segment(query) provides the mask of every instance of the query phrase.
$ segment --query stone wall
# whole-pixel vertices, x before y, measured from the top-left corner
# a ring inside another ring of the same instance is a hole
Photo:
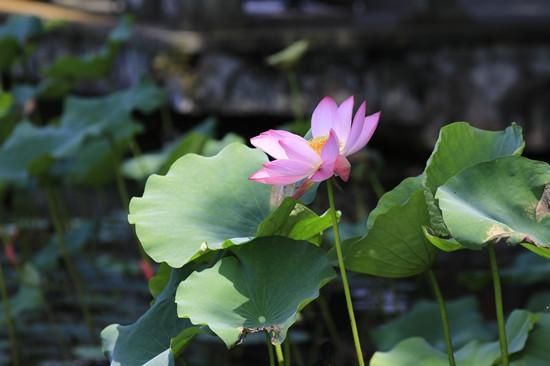
[[[550,45],[540,44],[466,44],[442,45],[427,49],[411,47],[399,50],[369,49],[353,49],[334,52],[329,49],[311,51],[300,63],[297,73],[303,97],[304,110],[311,111],[317,101],[325,95],[331,95],[340,100],[351,94],[368,99],[370,111],[382,110],[384,124],[411,127],[418,130],[420,139],[431,145],[440,126],[448,122],[465,120],[481,128],[500,129],[515,121],[525,128],[529,149],[533,152],[550,152]],[[290,116],[291,112],[287,78],[285,74],[266,65],[262,58],[217,51],[201,54],[193,71],[197,73],[194,83],[185,92],[197,110],[214,112],[218,114],[241,114]]]

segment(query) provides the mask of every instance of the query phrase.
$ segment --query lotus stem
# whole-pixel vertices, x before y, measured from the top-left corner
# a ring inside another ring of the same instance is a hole
[[[171,114],[170,108],[168,104],[164,104],[160,109],[162,127],[164,138],[168,138],[173,134],[175,130]]]
[[[334,200],[333,185],[331,180],[327,180],[327,184],[328,198],[331,211],[332,224],[334,233],[335,246],[342,280],[350,323],[357,357],[359,366],[365,366],[355,317],[349,284],[345,267],[344,262],[339,232],[338,222]]]
[[[274,344],[276,356],[277,358],[278,366],[285,366],[285,363],[284,356],[282,348],[280,344],[276,344],[275,346]]]
[[[438,303],[440,315],[442,323],[447,352],[449,364],[451,366],[455,366],[456,364],[454,357],[454,353],[448,317],[445,302],[443,297],[436,277],[432,270],[428,270],[427,275],[431,286]]]
[[[266,343],[268,351],[269,363],[270,366],[275,366],[275,358],[272,344],[271,343],[270,337],[267,331],[263,334],[265,334]]]
[[[380,199],[386,192],[381,182],[378,174],[374,172],[370,171],[369,171],[367,176],[370,183],[378,199]]]
[[[295,343],[291,342],[291,346],[293,354],[295,358],[296,362],[298,366],[305,366],[304,361],[299,347],[300,346]]]
[[[129,208],[130,201],[127,186],[123,176],[122,175],[120,170],[121,164],[121,158],[116,146],[114,140],[110,138],[109,141],[111,149],[113,164],[113,172],[114,170],[116,184],[119,197],[124,210],[127,212]],[[143,262],[149,265],[150,262],[148,257],[139,243],[139,241],[136,236],[135,241],[139,254]]]
[[[56,232],[57,240],[60,253],[65,263],[69,276],[77,294],[78,299],[83,316],[89,332],[90,336],[94,338],[93,324],[91,314],[86,303],[84,290],[80,278],[76,269],[73,264],[72,260],[68,251],[66,248],[64,237],[64,231],[58,209],[59,205],[56,199],[57,197],[53,188],[48,187],[47,192],[48,204],[50,212],[50,216]]]
[[[289,81],[289,87],[291,95],[291,103],[294,116],[294,119],[297,121],[302,119],[304,115],[302,108],[301,101],[301,94],[297,77],[296,73],[293,69],[289,69],[286,73],[287,73],[288,83]]]
[[[329,335],[332,341],[337,348],[341,349],[341,343],[338,335],[338,331],[335,323],[330,311],[329,307],[325,298],[321,293],[317,300],[317,303],[319,306],[323,320],[327,329]]]
[[[503,366],[509,366],[509,357],[505,325],[503,309],[502,292],[499,273],[498,265],[496,257],[495,249],[493,244],[489,244],[488,247],[490,264],[494,290],[495,303],[500,345],[501,353],[501,361]]]
[[[20,364],[17,336],[13,319],[11,311],[11,304],[8,295],[4,277],[3,269],[0,263],[0,290],[4,311],[5,320],[9,337],[12,357],[12,364],[15,366],[19,366]]]
[[[291,366],[292,359],[291,354],[291,340],[289,336],[290,332],[288,332],[287,335],[285,342],[283,344],[284,358],[286,361],[286,366]]]

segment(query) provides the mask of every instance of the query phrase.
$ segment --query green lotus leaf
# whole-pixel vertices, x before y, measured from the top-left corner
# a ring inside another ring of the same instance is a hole
[[[499,272],[502,278],[507,283],[512,283],[527,286],[540,283],[550,283],[550,266],[547,260],[531,253],[527,252],[523,252],[516,257],[513,264],[509,267],[503,269]]]
[[[346,243],[345,258],[346,268],[353,271],[370,274],[378,276],[395,278],[412,276],[423,272],[430,268],[436,255],[436,250],[425,238],[421,228],[429,223],[429,218],[422,190],[418,190],[401,206],[394,206],[379,214],[365,236],[355,240],[351,240]]]
[[[542,248],[528,244],[522,243],[521,246],[538,255],[547,259],[550,259],[550,250],[547,249],[549,248]]]
[[[433,245],[445,252],[453,252],[453,251],[465,249],[460,243],[453,238],[446,239],[431,234],[430,229],[424,225],[423,230],[424,234],[427,240]]]
[[[309,47],[309,42],[306,40],[298,40],[293,43],[284,49],[278,52],[267,57],[266,62],[272,66],[276,66],[284,68],[288,68],[292,67],[297,64],[307,51]]]
[[[84,247],[89,241],[93,234],[95,227],[90,221],[84,221],[70,228],[70,229],[63,237],[66,253],[72,256],[82,251]],[[58,236],[52,236],[48,243],[33,256],[32,262],[37,269],[46,273],[55,269],[61,256],[59,249]]]
[[[320,216],[306,206],[291,198],[287,197],[283,201],[280,206],[269,215],[258,227],[256,237],[265,236],[284,236],[296,240],[305,240],[320,246],[323,232],[332,226],[332,222],[330,210]]]
[[[395,207],[404,205],[411,197],[416,192],[422,188],[423,175],[415,177],[409,177],[404,180],[396,187],[382,196],[374,209],[369,213],[367,224],[367,231],[370,230],[376,221],[377,217],[388,212],[390,210]]]
[[[427,206],[430,214],[430,226],[438,236],[447,237],[448,232],[443,221],[436,201],[434,196],[439,186],[443,185],[449,179],[465,169],[478,163],[493,160],[501,157],[521,154],[525,145],[522,135],[522,128],[514,124],[503,131],[496,132],[477,129],[464,122],[457,122],[445,126],[440,130],[440,134],[432,154],[427,163],[424,174],[424,181]]]
[[[548,339],[550,339],[550,314],[546,313],[539,313],[539,319],[534,329],[530,334],[525,347],[518,357],[514,357],[511,366],[545,366],[550,364],[550,349],[548,346]]]
[[[373,330],[370,336],[379,351],[387,351],[406,338],[420,337],[427,341],[430,345],[441,351],[445,351],[444,337],[438,311],[437,303],[429,301],[420,301],[408,312],[402,316]],[[478,303],[474,296],[447,302],[447,309],[453,343],[455,349],[463,346],[471,340],[488,341],[492,339],[493,333],[488,327],[483,324],[483,319],[478,307]]]
[[[243,139],[232,134],[228,134],[221,140],[210,139],[214,132],[216,122],[212,119],[207,119],[194,128],[190,131],[158,151],[150,152],[137,157],[132,158],[124,162],[122,169],[123,174],[128,178],[138,180],[146,179],[150,174],[159,174],[164,175],[175,161],[184,155],[190,153],[194,153],[206,156],[211,156],[215,155],[232,142],[243,142]]]
[[[23,181],[30,175],[39,175],[47,171],[55,176],[61,176],[72,183],[98,185],[111,181],[114,169],[113,148],[120,154],[126,149],[128,140],[143,128],[130,115],[135,109],[146,113],[159,106],[164,101],[164,94],[150,82],[144,81],[136,87],[104,97],[92,98],[71,97],[66,100],[63,113],[57,125],[39,127],[27,122],[20,123],[9,138],[0,149],[0,180]],[[53,163],[53,169],[49,170]]]
[[[204,146],[201,154],[205,156],[213,156],[217,154],[227,146],[233,143],[239,143],[244,144],[245,140],[240,136],[236,134],[232,133],[228,133],[220,140],[210,139],[206,142]]]
[[[447,354],[434,348],[424,339],[417,337],[405,340],[396,345],[393,349],[387,352],[376,352],[373,356],[370,362],[370,366],[409,366],[413,365],[432,366],[448,366]],[[463,347],[454,353],[457,366],[493,366],[500,357],[500,349],[498,341],[492,342],[482,342],[475,340],[468,343]],[[523,350],[525,346],[530,332],[533,328],[539,317],[537,315],[524,310],[516,310],[510,314],[506,324],[506,328],[509,352],[511,354],[515,354]]]
[[[36,17],[15,15],[8,18],[4,24],[0,26],[0,38],[6,37],[12,37],[22,44],[26,42],[31,38],[40,34],[45,30],[42,21]]]
[[[548,312],[550,309],[550,291],[540,291],[542,292],[537,292],[530,296],[527,302],[526,309],[530,311],[537,312]]]
[[[273,344],[280,344],[284,341],[288,329],[296,320],[298,311],[318,296],[320,287],[336,276],[323,251],[304,241],[296,241],[282,237],[262,237],[243,245],[231,247],[230,251],[232,255],[224,257],[211,268],[192,274],[179,285],[176,295],[178,316],[190,319],[193,324],[207,326],[230,347],[242,340],[247,334],[262,331],[270,333]]]
[[[38,18],[23,16],[10,16],[4,24],[0,26],[0,55],[0,71],[8,69],[21,55],[24,51],[25,43],[31,38],[43,32],[43,27],[42,23]]]
[[[143,154],[125,161],[122,167],[123,174],[128,178],[136,180],[146,179],[150,174],[166,174],[169,168],[177,159],[186,154],[190,153],[194,153],[206,156],[213,156],[219,153],[225,147],[234,142],[244,143],[244,141],[240,136],[230,133],[225,136],[222,140],[209,139],[210,132],[211,120],[207,121],[159,151]]]
[[[13,97],[10,93],[4,92],[0,89],[0,120],[6,116],[10,110],[13,104]]]
[[[193,326],[187,319],[178,319],[174,299],[177,285],[184,279],[197,267],[193,263],[183,268],[172,271],[168,282],[160,294],[156,297],[152,306],[135,323],[125,326],[114,324],[107,326],[101,333],[103,351],[110,360],[112,366],[170,366],[175,365],[175,357],[196,335],[202,331],[200,327]],[[176,338],[179,342],[173,342]]]
[[[463,171],[438,189],[436,196],[446,224],[453,237],[466,248],[478,249],[490,243],[503,242],[511,245],[525,243],[544,249],[550,248],[550,215],[539,215],[538,206],[545,188],[550,182],[550,165],[520,157],[508,157],[478,164]]]
[[[0,149],[0,181],[20,182],[24,181],[29,175],[28,169],[35,163],[42,161],[46,157],[54,155],[61,152],[59,148],[64,146],[64,142],[71,138],[68,131],[49,126],[43,127],[36,127],[29,122],[26,121],[19,123],[8,140],[7,139]]]
[[[123,43],[130,37],[131,21],[129,18],[124,18],[119,24],[110,34],[106,44],[101,50],[81,56],[77,56],[69,55],[61,57],[48,67],[44,68],[43,75],[49,78],[65,80],[72,82],[79,80],[91,80],[101,78],[107,75],[122,43]]]
[[[247,178],[262,165],[267,159],[264,153],[239,144],[231,144],[214,157],[204,157],[193,154],[187,154],[175,162],[165,176],[153,175],[147,180],[143,196],[131,199],[129,222],[135,225],[137,235],[148,255],[158,262],[166,262],[173,267],[181,267],[198,254],[208,249],[217,249],[251,240],[255,236],[257,227],[270,213],[269,199],[271,187],[250,181]]]
[[[10,296],[10,316],[16,319],[24,314],[24,313],[31,312],[41,309],[45,304],[45,300],[43,296],[43,290],[40,288],[41,284],[41,278],[39,272],[32,265],[27,263],[23,267],[20,276],[19,286],[16,292]],[[5,322],[5,306],[0,306],[0,322]]]
[[[153,277],[149,280],[148,285],[149,290],[152,296],[156,298],[164,289],[169,282],[171,276],[172,268],[165,263],[161,263],[157,271]]]

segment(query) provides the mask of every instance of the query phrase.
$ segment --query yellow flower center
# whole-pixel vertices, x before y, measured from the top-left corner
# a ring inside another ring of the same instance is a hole
[[[308,142],[309,145],[320,157],[322,149],[328,140],[328,136],[322,136],[314,138]]]

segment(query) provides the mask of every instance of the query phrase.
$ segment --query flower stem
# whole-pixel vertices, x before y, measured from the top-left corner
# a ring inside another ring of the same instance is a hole
[[[323,320],[325,324],[326,329],[333,343],[338,349],[342,349],[340,340],[335,322],[331,315],[329,306],[324,296],[321,293],[316,302],[319,306]]]
[[[116,185],[120,200],[124,210],[128,212],[130,200],[127,187],[124,178],[121,173],[121,169],[122,161],[120,154],[113,139],[109,139],[111,149],[112,157],[113,169],[115,176]],[[141,260],[147,263],[150,263],[148,256],[145,253],[143,249],[139,243],[139,241],[136,236],[135,240]]]
[[[427,275],[431,286],[438,303],[441,320],[442,322],[448,357],[449,365],[451,366],[455,366],[456,364],[454,357],[454,353],[447,312],[445,302],[443,297],[436,277],[432,270],[428,270]]]
[[[353,307],[350,289],[345,267],[344,262],[339,233],[338,222],[334,200],[333,185],[331,180],[327,180],[327,187],[329,203],[331,210],[332,223],[334,234],[336,253],[337,251],[338,262],[344,290],[348,313],[352,330],[354,343],[359,366],[365,366],[357,327]]]
[[[58,210],[59,206],[57,201],[57,197],[53,188],[49,187],[48,186],[47,191],[48,204],[50,212],[50,216],[56,232],[57,240],[60,253],[65,263],[69,276],[77,294],[81,309],[83,315],[90,335],[93,339],[95,337],[91,314],[86,303],[85,294],[80,278],[76,269],[73,264],[72,260],[65,244],[63,225]]]
[[[285,364],[284,358],[283,351],[280,344],[277,344],[273,347],[275,347],[275,351],[277,359],[278,365],[279,366],[284,366]]]
[[[275,358],[274,356],[273,347],[271,343],[270,337],[268,333],[269,332],[265,332],[266,343],[268,351],[269,361],[269,365],[271,366],[275,366]]]
[[[2,268],[0,264],[0,290],[2,301],[4,308],[4,316],[10,341],[11,352],[12,356],[12,364],[15,366],[20,366],[18,347],[17,337],[15,328],[13,318],[11,314],[11,304],[8,295]]]
[[[290,334],[290,332],[288,332],[287,335],[285,342],[283,344],[284,357],[286,361],[286,366],[291,366],[291,359],[292,361],[291,352],[291,340],[289,336]]]
[[[292,68],[287,71],[287,75],[291,97],[291,103],[295,121],[302,120],[304,115],[302,108],[301,99],[301,94],[299,85],[296,73]]]
[[[509,366],[509,358],[505,324],[503,312],[503,306],[501,285],[500,280],[497,260],[494,245],[489,243],[488,247],[491,271],[493,282],[495,302],[497,319],[499,336],[499,340],[501,352],[501,361],[503,366]]]

